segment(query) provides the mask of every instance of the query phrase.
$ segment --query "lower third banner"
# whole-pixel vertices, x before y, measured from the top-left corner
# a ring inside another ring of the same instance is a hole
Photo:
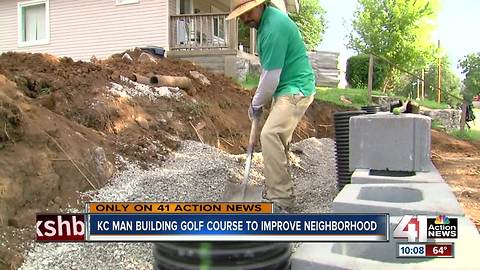
[[[240,215],[224,214],[87,214],[88,229],[86,236],[86,241],[329,241],[389,241],[388,214],[244,214]]]

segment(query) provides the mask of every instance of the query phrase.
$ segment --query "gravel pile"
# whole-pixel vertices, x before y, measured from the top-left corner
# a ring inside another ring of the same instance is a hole
[[[117,174],[108,185],[95,193],[86,193],[91,201],[167,201],[220,201],[227,181],[241,182],[245,155],[236,156],[227,154],[213,147],[192,141],[183,141],[178,151],[160,167],[152,167],[147,170],[143,170],[137,165],[119,158],[118,162],[122,164],[125,169]],[[20,269],[115,269],[152,269],[153,260],[151,243],[33,243],[31,249],[26,256],[25,262]],[[336,193],[335,182],[335,166],[334,143],[331,139],[321,139],[311,138],[292,145],[291,161],[297,199],[297,212],[329,212]],[[251,175],[251,181],[255,184],[261,184],[264,180],[261,172],[263,168],[261,154],[257,153],[254,157]],[[77,212],[84,212],[78,208]]]

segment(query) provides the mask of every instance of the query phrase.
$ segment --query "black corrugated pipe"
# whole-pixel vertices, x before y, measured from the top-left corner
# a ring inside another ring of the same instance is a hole
[[[262,269],[269,270],[285,270],[290,269],[290,264],[291,248],[289,243],[259,242],[170,242],[166,243],[154,243],[154,270],[196,270],[200,269],[217,270],[238,270],[242,269],[247,270],[258,270]]]
[[[337,189],[340,190],[347,184],[351,183],[351,177],[352,173],[349,169],[349,123],[350,117],[355,116],[366,114],[367,112],[363,110],[359,111],[352,111],[340,112],[334,113],[335,140],[336,150],[336,158],[337,180]]]
[[[367,114],[375,114],[380,111],[380,106],[376,105],[372,105],[368,106],[363,106],[362,105],[361,110],[366,111]]]

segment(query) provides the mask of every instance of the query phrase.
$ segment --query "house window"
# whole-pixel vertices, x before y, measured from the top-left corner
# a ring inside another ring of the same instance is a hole
[[[193,0],[176,0],[176,13],[179,14],[189,14],[193,13],[194,9],[193,8]]]
[[[18,3],[18,12],[19,46],[27,46],[47,44],[49,43],[49,4],[48,0],[39,0],[35,1],[22,2]]]
[[[218,17],[214,17],[213,20],[213,32],[214,36],[224,39],[225,37],[225,22],[224,18]]]
[[[139,3],[139,0],[116,0],[116,5],[123,5],[132,4]]]
[[[223,39],[221,40],[225,39],[225,21],[224,17],[220,16],[215,16],[217,17],[213,17],[213,21],[212,25],[213,35],[218,38]],[[214,13],[220,13],[224,12],[220,9],[212,5],[211,8],[211,12]]]

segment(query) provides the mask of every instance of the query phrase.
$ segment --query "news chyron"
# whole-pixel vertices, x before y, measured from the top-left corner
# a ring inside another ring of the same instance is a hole
[[[292,213],[274,213],[272,203],[256,202],[251,203],[245,202],[191,203],[175,202],[163,203],[137,202],[97,202],[86,204],[85,213],[67,214],[37,214],[36,231],[38,241],[87,241],[91,242],[110,241],[130,241],[134,242],[151,241],[267,241],[276,242],[280,241],[289,242],[389,242],[389,216],[385,213],[360,214],[328,213],[317,214],[313,213],[296,214]]]
[[[396,226],[393,233],[393,238],[397,240],[397,258],[439,257],[454,258],[454,242],[445,242],[445,240],[458,239],[458,218],[441,215],[433,217],[428,217],[424,215],[404,215]],[[443,240],[438,243],[437,240]]]

